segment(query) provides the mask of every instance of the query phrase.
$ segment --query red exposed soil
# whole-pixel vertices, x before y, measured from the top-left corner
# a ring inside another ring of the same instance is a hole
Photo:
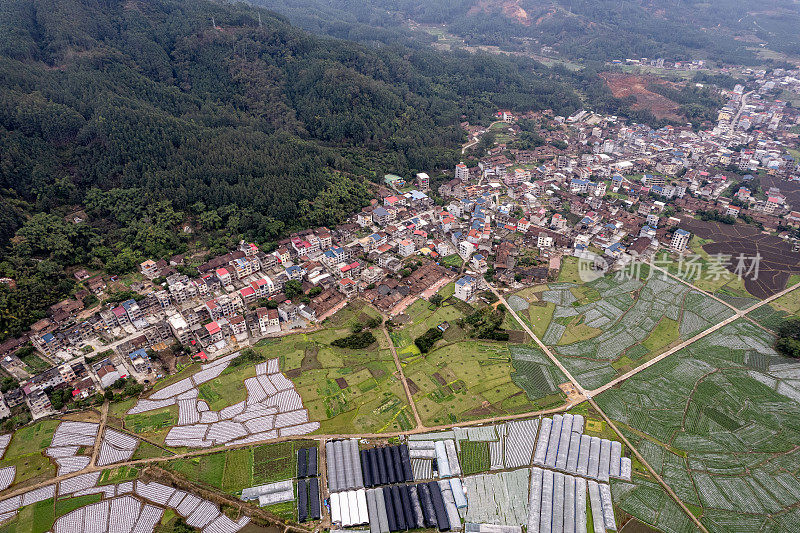
[[[679,121],[684,119],[679,112],[679,104],[659,94],[646,89],[651,83],[666,83],[661,80],[646,76],[607,72],[601,74],[615,97],[622,98],[632,96],[637,100],[633,107],[637,109],[649,109],[657,119],[664,118]]]
[[[520,0],[479,0],[476,4],[469,9],[468,14],[472,15],[480,13],[490,13],[500,11],[507,17],[527,26],[531,24],[531,20],[528,14],[520,5]]]

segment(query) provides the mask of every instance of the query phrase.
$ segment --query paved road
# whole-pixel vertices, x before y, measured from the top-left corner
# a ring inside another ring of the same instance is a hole
[[[483,134],[478,135],[473,135],[472,140],[468,142],[462,146],[462,155],[465,154],[467,149],[475,145],[479,142],[480,138]],[[500,121],[494,121],[486,128],[486,132],[490,130],[492,126],[499,123],[503,123],[506,121],[498,120]]]
[[[741,99],[737,113],[731,122],[731,131],[734,131],[737,123],[740,117],[744,110],[748,96],[752,94],[755,91],[750,91],[743,94]]]

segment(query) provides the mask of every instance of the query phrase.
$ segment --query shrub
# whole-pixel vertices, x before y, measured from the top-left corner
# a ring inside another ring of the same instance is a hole
[[[331,345],[336,347],[350,349],[364,349],[375,343],[377,339],[375,337],[372,332],[368,331],[361,331],[335,340],[331,342]]]
[[[427,353],[439,339],[443,337],[442,331],[437,328],[431,328],[414,341],[420,352]]]

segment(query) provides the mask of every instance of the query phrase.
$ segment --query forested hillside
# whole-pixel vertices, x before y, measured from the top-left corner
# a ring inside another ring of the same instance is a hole
[[[458,122],[484,120],[499,107],[574,112],[582,102],[573,86],[586,85],[600,106],[620,107],[595,81],[566,77],[529,60],[437,52],[399,46],[374,48],[311,35],[292,27],[283,17],[241,4],[231,5],[199,0],[3,0],[0,5],[0,275],[15,279],[16,290],[0,283],[0,341],[43,315],[43,308],[73,288],[65,269],[81,264],[115,273],[130,272],[146,257],[158,258],[185,251],[199,239],[202,245],[218,252],[242,235],[265,245],[297,228],[334,223],[361,207],[370,196],[369,180],[388,172],[404,173],[453,167],[463,135]],[[79,209],[81,222],[66,216]]]
[[[766,0],[762,2],[735,0],[669,2],[661,0],[375,0],[368,2],[354,2],[347,0],[249,0],[253,3],[276,9],[310,30],[365,41],[399,39],[408,31],[400,29],[407,19],[426,24],[445,25],[448,30],[473,45],[497,45],[509,50],[525,50],[532,39],[541,45],[550,46],[568,58],[605,61],[614,59],[648,57],[666,57],[674,60],[705,59],[748,64],[757,62],[755,51],[761,42],[773,50],[800,55],[800,5],[792,0]]]

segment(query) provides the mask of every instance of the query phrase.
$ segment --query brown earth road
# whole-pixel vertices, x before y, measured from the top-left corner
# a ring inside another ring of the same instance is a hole
[[[101,409],[101,418],[98,433],[95,442],[90,462],[90,466],[96,466],[97,457],[99,453],[104,432],[107,422],[109,407],[109,401],[105,401]]]
[[[722,323],[708,329],[682,344],[673,348],[604,386],[592,391],[586,391],[542,341],[533,333],[527,325],[508,304],[504,297],[491,284],[489,287],[523,328],[551,360],[564,374],[582,395],[584,399],[576,399],[556,408],[445,425],[427,427],[423,425],[419,417],[392,341],[386,328],[382,328],[389,345],[418,426],[409,431],[373,434],[299,435],[229,446],[221,446],[159,457],[127,461],[114,464],[113,467],[142,465],[175,459],[187,458],[262,444],[304,439],[318,440],[322,444],[327,440],[348,437],[355,437],[371,439],[388,439],[399,436],[446,430],[456,427],[465,427],[554,414],[567,411],[586,400],[601,416],[637,458],[701,531],[708,533],[708,531],[671,488],[651,466],[591,397],[621,382],[670,355],[679,349],[717,330],[724,325],[742,317],[748,313],[800,287],[800,283],[783,290],[768,298],[743,310],[736,310],[736,314]],[[90,465],[79,471],[60,476],[29,486],[17,489],[1,497],[0,501],[52,484],[87,473],[102,471],[105,467],[96,467],[96,457],[99,451],[102,434],[106,425],[109,404],[106,402],[103,407],[100,431],[96,440]],[[320,453],[321,465],[324,465],[324,453]],[[692,284],[676,278],[697,290]],[[320,452],[324,451],[324,447],[320,446]]]
[[[424,426],[419,415],[415,404],[413,400],[409,385],[402,369],[402,366],[388,331],[384,325],[381,329],[388,344],[394,360],[398,374],[403,386],[416,423],[416,429],[424,428]]]
[[[386,440],[401,436],[448,430],[458,427],[467,427],[556,414],[570,410],[583,401],[571,401],[561,406],[549,409],[463,422],[436,426],[423,426],[407,431],[366,434],[362,433],[346,434],[314,434],[296,435],[227,446],[224,445],[181,453],[143,459],[131,460],[100,467],[95,465],[91,465],[79,471],[59,476],[28,486],[19,488],[0,497],[0,501],[49,485],[84,474],[122,466],[134,466],[205,455],[223,451],[249,447],[261,444],[270,444],[295,440],[317,440],[323,442],[329,440],[345,438],[358,438],[380,440]]]

